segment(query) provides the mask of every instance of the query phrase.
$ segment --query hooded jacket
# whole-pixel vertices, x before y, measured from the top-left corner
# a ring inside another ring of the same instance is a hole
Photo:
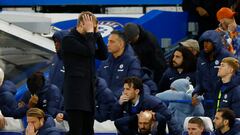
[[[190,89],[191,85],[189,81],[186,79],[177,79],[170,85],[171,89],[157,94],[156,97],[165,102],[169,102],[169,106],[168,107],[169,109],[173,114],[176,120],[181,126],[181,127],[183,131],[183,124],[186,117],[195,116],[203,116],[204,114],[204,110],[202,105],[200,101],[199,105],[193,106],[191,101],[192,99],[192,90]],[[201,97],[198,98],[201,99]]]
[[[141,68],[140,63],[136,57],[134,55],[133,57],[133,52],[128,49],[130,45],[126,45],[124,51],[122,55],[117,58],[113,58],[115,57],[111,54],[109,56],[107,60],[105,61],[103,61],[98,70],[98,76],[102,78],[106,81],[109,88],[114,94],[118,99],[122,93],[123,86],[124,80],[126,77],[133,76],[140,77],[141,75]]]
[[[156,113],[155,118],[156,116],[156,121],[160,122],[162,126],[164,126],[165,128],[166,123],[168,124],[169,132],[172,135],[179,135],[180,133],[179,125],[177,125],[177,124],[171,113],[167,108],[164,103],[163,103],[157,98],[153,96],[149,95],[141,94],[139,100],[138,104],[134,107],[132,107],[132,103],[130,102],[125,103],[122,105],[120,105],[117,101],[117,103],[112,110],[113,110],[113,114],[115,115],[116,121],[121,121],[120,123],[116,123],[115,121],[115,125],[118,125],[120,129],[127,129],[127,131],[131,131],[135,129],[127,128],[123,128],[129,125],[125,125],[130,120],[127,118],[131,118],[137,116],[135,115],[141,112],[139,111],[150,110],[151,110]],[[130,127],[133,126],[135,125],[130,125]],[[123,121],[121,120],[124,119]]]
[[[59,89],[61,92],[62,94],[62,88],[64,80],[64,74],[65,70],[63,65],[62,56],[61,56],[62,54],[61,47],[60,50],[57,52],[56,53],[53,57],[49,71],[49,79],[50,83],[56,85]],[[52,37],[54,41],[57,40],[59,40],[60,44],[60,46],[62,45],[62,41],[63,37],[67,35],[69,32],[70,31],[66,31],[62,30],[64,31],[59,31],[55,32],[53,36]]]
[[[41,109],[47,114],[52,115],[50,116],[54,117],[56,116],[58,112],[62,112],[63,106],[63,97],[58,88],[54,85],[47,83],[47,80],[45,84],[36,94],[39,97],[38,102],[36,106],[37,107]],[[23,97],[22,100],[26,104],[28,104],[29,99],[31,98],[31,94],[30,91],[26,91],[26,92]]]
[[[200,95],[204,93],[204,99],[209,100],[209,99],[212,100],[217,96],[217,92],[215,91],[217,82],[218,82],[219,78],[217,77],[218,67],[223,58],[232,56],[227,50],[223,48],[221,37],[218,32],[217,32],[213,30],[209,30],[205,32],[204,32],[200,38],[199,41],[201,50],[200,53],[197,63],[197,83],[194,91],[193,94],[198,93],[196,94]],[[213,54],[214,60],[210,61],[208,57],[208,54],[205,53],[203,49],[203,42],[206,41],[211,41],[214,47]]]

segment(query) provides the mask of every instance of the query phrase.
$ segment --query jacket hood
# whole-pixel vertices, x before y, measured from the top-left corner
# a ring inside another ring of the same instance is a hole
[[[70,31],[64,30],[60,30],[62,31],[57,31],[53,34],[52,38],[55,42],[56,39],[60,41],[61,44],[62,42],[63,37],[67,35],[69,32]]]
[[[44,86],[38,91],[37,90],[37,95],[44,93],[48,90],[51,85],[49,82],[50,81],[45,80]]]
[[[214,54],[216,54],[220,52],[223,47],[222,40],[220,34],[214,30],[209,30],[205,32],[204,32],[199,39],[199,41],[200,49],[203,50],[203,42],[205,41],[209,41],[213,43],[214,49]]]
[[[62,40],[64,37],[65,36],[70,32],[66,30],[61,30],[63,31],[59,31],[55,32],[53,36],[52,37],[52,38],[55,42],[57,39],[60,43],[60,47],[61,45],[62,47]],[[57,50],[56,49],[57,53],[56,51],[58,57],[60,58],[58,59],[62,59],[62,51],[61,47]]]
[[[190,86],[190,83],[188,79],[178,79],[173,82],[172,83],[170,86],[171,90],[173,88],[174,90],[175,88],[175,90],[180,92],[181,91],[185,93],[189,90]]]

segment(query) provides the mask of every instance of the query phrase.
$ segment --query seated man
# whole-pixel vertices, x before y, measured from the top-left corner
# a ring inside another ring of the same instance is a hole
[[[204,123],[202,119],[198,117],[194,117],[192,118],[188,121],[187,132],[188,130],[188,135],[203,135],[204,129]]]
[[[193,106],[192,103],[191,98],[192,100],[192,93],[193,89],[191,89],[192,86],[188,79],[187,79],[181,78],[183,79],[178,79],[171,83],[170,88],[170,90],[167,90],[163,92],[157,94],[156,97],[157,97],[164,102],[169,103],[168,107],[169,109],[172,113],[177,122],[181,127],[183,130],[183,127],[184,121],[186,117],[195,116],[202,116],[204,115],[204,111],[202,103],[200,101],[197,105]],[[201,96],[200,96],[196,99],[201,100],[204,98]]]
[[[49,118],[41,109],[35,108],[30,108],[27,112],[27,122],[28,124],[26,130],[26,135],[56,135],[60,135],[60,134],[55,126],[55,124],[53,118],[49,116]]]
[[[215,134],[213,132],[214,130],[212,121],[209,117],[205,117],[199,116],[201,117],[187,117],[184,122],[184,130],[182,135],[211,135]]]
[[[222,108],[220,109],[216,112],[216,114],[214,120],[213,120],[216,131],[215,134],[218,135],[240,135],[240,131],[239,129],[240,125],[240,121],[236,119],[235,115],[233,111],[227,108]]]
[[[123,32],[119,31],[112,31],[108,39],[108,51],[110,54],[108,57],[108,59],[102,62],[98,70],[98,76],[102,78],[106,81],[109,88],[114,94],[118,99],[121,96],[123,83],[124,82],[124,78],[131,76],[135,76],[140,77],[141,75],[141,68],[140,63],[136,56],[132,55],[134,54],[132,48],[127,44],[126,39],[126,38]]]
[[[155,121],[152,111],[141,111],[138,115],[138,134],[145,135],[152,134],[150,135],[155,135],[155,134],[157,135],[158,131],[157,127],[158,123],[159,122]]]
[[[239,101],[240,95],[240,87],[239,83],[240,79],[239,72],[239,62],[236,58],[230,57],[225,57],[221,62],[218,72],[218,77],[220,77],[221,81],[218,82],[217,86],[215,91],[219,94],[215,97],[216,103],[216,110],[220,108],[228,108],[235,112],[236,117],[240,117],[240,109],[239,111],[240,103],[240,99]]]
[[[124,84],[124,89],[122,94],[120,97],[119,101],[114,106],[112,110],[116,120],[114,124],[120,133],[126,135],[132,135],[133,129],[136,129],[137,125],[137,121],[136,123],[134,119],[136,119],[138,113],[145,110],[151,110],[154,117],[157,121],[161,121],[159,127],[161,127],[161,134],[164,134],[165,130],[166,123],[167,123],[169,127],[169,131],[171,135],[179,135],[179,128],[168,109],[167,108],[159,99],[153,96],[144,94],[142,80],[136,77],[129,77],[125,79]]]
[[[142,111],[138,114],[136,118],[132,118],[130,122],[134,122],[132,123],[137,122],[137,128],[133,128],[129,130],[131,130],[129,134],[136,135],[149,135],[149,134],[153,135],[157,135],[162,134],[162,131],[160,131],[165,129],[160,129],[162,128],[158,125],[158,121],[156,121],[154,117],[154,113],[152,111],[146,110],[144,111]]]
[[[27,83],[27,84],[29,91],[26,92],[23,97],[21,101],[21,105],[19,106],[23,106],[25,108],[26,106],[30,108],[33,107],[37,107],[41,109],[46,113],[54,117],[56,116],[59,111],[60,113],[63,108],[63,98],[61,94],[59,89],[54,85],[50,84],[46,81],[45,82],[45,78],[42,72],[35,72],[28,78]]]

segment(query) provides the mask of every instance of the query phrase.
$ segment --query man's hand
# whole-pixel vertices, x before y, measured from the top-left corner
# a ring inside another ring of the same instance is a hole
[[[32,123],[28,123],[28,125],[26,129],[26,135],[36,135],[37,133],[37,131],[36,133],[34,127]]]
[[[29,108],[35,107],[35,106],[38,102],[38,96],[36,95],[32,95],[30,99],[28,104],[29,106]]]
[[[84,31],[89,32],[94,32],[94,25],[93,21],[92,16],[89,16],[88,14],[84,14],[86,15],[83,15],[83,23],[82,23]]]
[[[56,121],[58,122],[62,122],[64,117],[64,114],[62,113],[58,113],[56,117]]]
[[[0,115],[0,129],[3,129],[7,124],[5,119],[3,115]]]
[[[192,105],[195,106],[199,104],[199,102],[197,98],[198,95],[195,94],[192,98]]]
[[[228,31],[231,32],[235,32],[237,28],[237,24],[234,22],[233,22],[229,24],[228,27]]]
[[[129,97],[124,94],[123,94],[120,96],[119,103],[121,106],[124,102],[128,102],[129,101]]]
[[[209,16],[208,12],[203,8],[201,7],[197,7],[196,10],[200,16]]]

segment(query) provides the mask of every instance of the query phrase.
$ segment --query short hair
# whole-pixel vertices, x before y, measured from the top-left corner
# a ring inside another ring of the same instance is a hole
[[[36,94],[37,90],[38,91],[44,86],[45,82],[45,78],[42,72],[36,72],[32,74],[27,80],[27,86],[29,90],[32,94]]]
[[[138,25],[134,23],[126,23],[124,27],[124,32],[127,38],[127,40],[128,42],[132,40],[137,36],[140,34],[140,30]]]
[[[205,127],[203,120],[199,117],[195,117],[191,118],[188,122],[189,123],[197,124],[199,127]]]
[[[88,11],[84,11],[80,13],[78,17],[77,24],[78,26],[82,20],[83,22],[83,15],[87,15],[86,14],[92,17],[93,21],[97,24],[98,22],[96,17],[92,12]]]
[[[112,34],[118,35],[119,38],[124,41],[124,46],[127,42],[126,35],[125,36],[124,32],[117,30],[115,30],[110,33]]]
[[[127,77],[124,81],[124,85],[126,83],[127,84],[131,87],[133,87],[135,89],[139,89],[140,93],[139,91],[139,94],[142,94],[143,90],[143,84],[141,79],[137,77]]]
[[[45,114],[44,111],[38,108],[31,108],[27,111],[27,115],[26,113],[27,117],[35,117],[39,119],[44,118],[45,118]]]
[[[223,114],[220,116],[224,119],[229,121],[229,127],[232,127],[234,124],[236,116],[234,112],[231,110],[227,108],[221,108],[216,112],[220,112]]]
[[[170,59],[169,63],[171,68],[174,68],[173,64],[173,60],[174,54],[176,51],[182,52],[181,53],[183,57],[183,62],[181,66],[183,69],[183,71],[188,72],[192,72],[196,71],[196,64],[197,66],[196,61],[197,61],[196,56],[194,56],[190,50],[183,46],[181,46],[177,48],[173,53]]]
[[[239,61],[235,58],[231,57],[227,57],[225,58],[220,62],[226,63],[232,67],[234,71],[234,74],[239,68]]]

